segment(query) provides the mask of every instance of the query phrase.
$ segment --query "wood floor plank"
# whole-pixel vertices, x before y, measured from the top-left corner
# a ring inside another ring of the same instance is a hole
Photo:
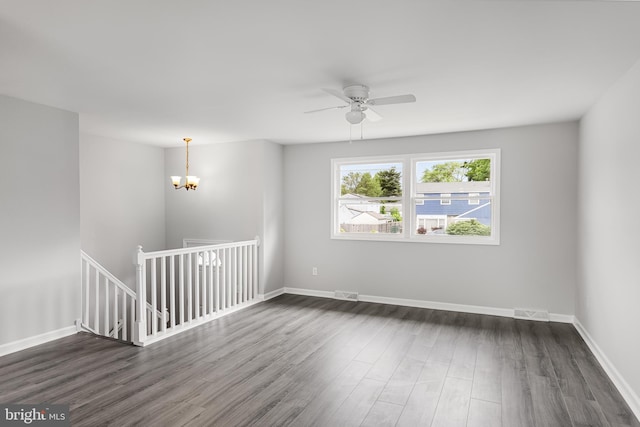
[[[467,427],[502,427],[501,412],[501,406],[499,403],[491,402],[475,399],[471,399],[467,423]]]
[[[409,348],[410,348],[415,337],[412,335],[404,333],[399,333],[394,335],[394,336],[385,350],[374,364],[372,368],[367,374],[367,378],[373,379],[384,382],[389,381],[401,362],[405,357]]]
[[[381,425],[413,426],[470,425],[517,427],[579,426],[640,427],[638,420],[572,325],[517,320],[509,318],[284,294],[142,349],[82,333],[0,358],[0,403],[69,403],[74,426],[116,425],[223,426],[290,426]]]
[[[477,340],[479,336],[475,327],[478,321],[479,316],[470,314],[459,314],[464,321],[460,328],[456,333],[455,345],[449,368],[448,376],[465,379],[473,380],[475,369],[477,354],[477,349],[478,345]]]
[[[574,427],[594,427],[598,426],[607,427],[611,426],[599,405],[595,400],[584,400],[570,396],[565,396],[564,398]]]
[[[571,419],[568,413],[561,391],[556,382],[553,378],[529,375],[529,380],[531,384],[531,390],[532,396],[534,417],[537,425],[548,427],[566,427],[572,425]]]
[[[459,313],[455,313],[442,311],[436,311],[433,317],[433,321],[439,325],[438,334],[427,359],[431,361],[449,364],[453,356],[455,349],[455,344],[457,337],[457,333],[464,318]]]
[[[373,406],[362,423],[359,425],[362,427],[392,427],[396,426],[397,421],[403,409],[403,406],[387,402],[378,401]]]
[[[469,380],[451,377],[446,377],[444,384],[432,423],[432,427],[448,427],[465,426],[467,421],[470,401],[472,382]]]
[[[295,419],[293,425],[314,425],[331,416],[349,396],[364,377],[371,367],[371,364],[354,360],[345,367],[344,374],[338,377],[313,399]]]
[[[497,403],[501,403],[502,397],[502,353],[500,347],[492,343],[481,341],[478,346],[476,357],[476,367],[473,378],[472,398],[489,401]]]
[[[378,400],[399,405],[404,405],[412,391],[421,373],[425,363],[409,357],[405,357],[400,363],[380,395]]]
[[[501,397],[502,421],[504,426],[515,427],[535,427],[533,408],[532,394],[528,376],[521,338],[516,326],[516,322],[512,319],[502,319],[499,340],[502,351],[503,359],[501,374]]]
[[[629,407],[597,361],[593,355],[589,355],[591,356],[578,358],[576,361],[588,384],[596,400],[600,406],[608,422],[613,426],[626,426],[638,427],[640,424]]]
[[[349,396],[331,416],[326,420],[321,420],[320,425],[333,426],[358,426],[362,423],[373,406],[384,387],[385,383],[380,381],[364,378],[356,387]]]
[[[446,377],[449,365],[431,361],[427,361],[424,365],[421,373],[407,400],[402,413],[397,423],[397,427],[424,426],[430,426],[433,419]]]

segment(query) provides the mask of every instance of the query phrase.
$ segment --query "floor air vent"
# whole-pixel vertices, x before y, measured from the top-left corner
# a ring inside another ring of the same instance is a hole
[[[514,311],[514,318],[528,320],[545,321],[549,322],[549,314],[547,310],[540,309],[522,308],[515,308]]]
[[[358,301],[358,294],[357,292],[347,291],[340,291],[336,290],[335,292],[334,290],[334,299],[353,301]]]

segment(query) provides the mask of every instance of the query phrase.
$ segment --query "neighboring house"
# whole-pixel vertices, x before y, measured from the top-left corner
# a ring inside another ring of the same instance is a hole
[[[419,199],[416,204],[416,215],[418,227],[424,227],[428,233],[441,233],[451,224],[458,221],[474,219],[485,225],[491,226],[491,203],[489,198],[491,185],[490,181],[471,181],[469,182],[452,182],[418,183],[416,191],[418,197],[425,197],[424,201]]]
[[[377,201],[364,203],[358,203],[359,199],[364,201],[365,197],[355,194],[348,194],[341,197],[354,199],[354,203],[347,203],[340,206],[339,215],[340,228],[345,232],[398,232],[399,229],[392,229],[393,219],[389,213],[383,214],[379,213],[383,204]]]

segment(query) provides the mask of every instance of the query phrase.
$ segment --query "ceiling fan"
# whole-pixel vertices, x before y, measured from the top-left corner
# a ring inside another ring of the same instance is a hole
[[[342,92],[332,89],[323,88],[324,91],[338,98],[346,103],[346,105],[342,105],[314,110],[306,111],[305,114],[340,108],[350,107],[350,111],[345,114],[346,119],[349,123],[354,124],[360,123],[366,118],[374,122],[382,118],[371,106],[416,102],[415,96],[411,94],[369,99],[369,87],[362,85],[351,85],[345,87]]]

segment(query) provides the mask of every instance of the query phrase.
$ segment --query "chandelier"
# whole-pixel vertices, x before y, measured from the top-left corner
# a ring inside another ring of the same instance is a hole
[[[185,184],[181,186],[182,176],[171,176],[172,183],[176,189],[184,188],[188,191],[189,190],[196,190],[200,180],[201,179],[196,176],[189,175],[189,142],[193,139],[189,138],[183,138],[183,140],[186,144],[186,165]]]

